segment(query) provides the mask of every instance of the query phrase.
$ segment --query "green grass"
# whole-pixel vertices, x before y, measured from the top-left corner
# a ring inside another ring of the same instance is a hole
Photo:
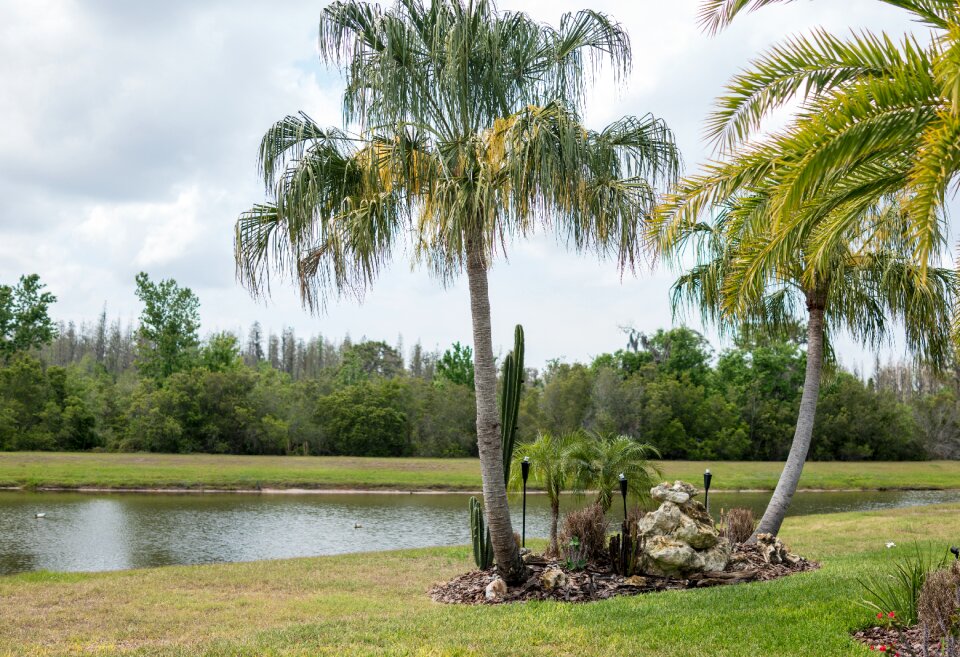
[[[801,656],[846,657],[871,653],[849,639],[850,630],[870,624],[871,613],[859,605],[857,577],[880,569],[915,540],[934,541],[940,549],[960,539],[960,504],[871,512],[789,518],[781,534],[795,551],[823,561],[823,569],[771,582],[697,590],[660,593],[587,604],[533,603],[488,607],[447,606],[431,602],[424,593],[432,582],[453,576],[471,567],[467,548],[446,548],[236,564],[163,568],[96,574],[33,573],[0,578],[0,656],[116,655],[202,657],[351,655],[574,656],[598,654],[668,657]],[[893,551],[883,548],[888,539],[899,543]]]
[[[306,457],[138,454],[52,453],[15,452],[0,454],[0,486],[36,487],[169,488],[207,488],[228,489],[283,488],[480,490],[479,463],[474,459]],[[960,461],[928,461],[924,462],[886,463],[812,462],[805,466],[801,487],[815,489],[960,488]],[[782,463],[762,462],[700,462],[667,461],[660,463],[665,479],[683,479],[697,483],[708,466],[714,474],[715,490],[774,489]]]

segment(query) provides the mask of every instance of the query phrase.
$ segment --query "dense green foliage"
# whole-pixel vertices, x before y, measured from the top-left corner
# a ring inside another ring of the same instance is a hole
[[[168,280],[154,286],[145,275],[139,282],[153,297],[148,330],[108,322],[104,311],[93,324],[50,326],[47,345],[15,351],[0,369],[0,450],[72,450],[449,457],[476,456],[475,397],[470,384],[442,371],[441,361],[468,363],[468,347],[453,345],[444,355],[415,345],[408,354],[381,341],[335,342],[318,335],[305,340],[286,328],[279,337],[254,324],[244,342],[229,332],[197,338],[195,296]],[[630,437],[655,447],[665,459],[783,460],[789,448],[806,364],[800,326],[787,337],[774,339],[745,331],[718,354],[700,334],[682,327],[646,335],[631,331],[624,349],[596,356],[589,364],[551,361],[543,371],[525,370],[518,423],[518,442],[530,442],[540,430],[560,435],[581,429]],[[834,367],[823,384],[812,452],[816,460],[889,460],[960,457],[960,369],[937,376],[919,366],[877,363],[869,380]],[[172,323],[178,347],[153,360],[150,340],[165,320]]]
[[[274,366],[268,358],[257,362],[255,349],[238,350],[236,336],[216,333],[203,342],[189,366],[160,382],[142,375],[132,363],[133,333],[115,326],[104,333],[116,335],[99,357],[95,350],[98,328],[64,325],[60,336],[44,349],[18,355],[0,369],[0,450],[81,450],[88,449],[265,454],[476,456],[474,393],[469,387],[435,375],[436,354],[414,347],[418,369],[404,363],[399,351],[382,343],[333,343],[318,336],[305,341],[286,331]],[[562,434],[579,428],[630,435],[657,448],[666,459],[782,460],[789,449],[805,366],[803,346],[794,340],[740,340],[715,356],[700,335],[682,328],[644,336],[644,344],[598,356],[590,364],[550,362],[542,373],[527,369],[518,427],[520,441],[531,440],[539,429]],[[960,454],[960,377],[937,377],[917,367],[880,365],[876,375],[868,381],[842,369],[829,373],[823,387],[812,452],[816,460],[955,458]],[[391,366],[376,364],[386,354]]]

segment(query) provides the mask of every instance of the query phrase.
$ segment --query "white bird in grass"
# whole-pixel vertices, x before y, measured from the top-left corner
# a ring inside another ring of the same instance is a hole
[[[888,549],[895,547],[896,545],[894,542],[890,541],[885,544]]]
[[[41,519],[46,517],[46,513],[35,513],[35,518],[37,519]]]

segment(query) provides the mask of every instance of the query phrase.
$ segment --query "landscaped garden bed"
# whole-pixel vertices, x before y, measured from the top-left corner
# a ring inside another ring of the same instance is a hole
[[[816,562],[798,557],[794,562],[770,563],[765,560],[760,547],[752,544],[739,544],[733,549],[730,564],[724,571],[696,573],[684,578],[635,575],[627,577],[614,573],[610,564],[591,564],[580,570],[569,569],[563,560],[534,557],[527,559],[528,579],[521,586],[511,587],[501,596],[487,596],[487,588],[498,579],[494,568],[470,571],[447,582],[434,585],[428,593],[437,602],[459,604],[494,604],[535,600],[548,600],[574,602],[587,602],[625,595],[635,595],[663,590],[696,588],[772,580],[797,573],[815,570],[821,566]]]
[[[478,569],[432,587],[428,594],[437,602],[474,604],[540,600],[583,602],[664,590],[698,588],[768,580],[819,568],[818,564],[791,553],[779,539],[767,533],[754,536],[755,524],[752,513],[746,509],[733,509],[726,513],[718,527],[702,503],[694,499],[699,494],[694,486],[679,480],[671,484],[663,483],[650,489],[650,498],[660,504],[656,511],[644,512],[638,508],[626,515],[619,534],[608,535],[607,509],[600,503],[567,514],[559,537],[553,536],[544,556],[525,551],[526,577],[521,584],[510,587],[498,577],[496,569],[477,559]],[[482,536],[482,524],[473,517],[473,536]],[[483,557],[482,544],[475,544],[475,555]]]

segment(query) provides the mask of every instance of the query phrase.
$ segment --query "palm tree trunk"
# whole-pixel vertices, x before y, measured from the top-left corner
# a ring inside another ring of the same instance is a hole
[[[808,341],[805,379],[800,404],[799,414],[791,449],[775,490],[751,541],[760,533],[768,533],[776,535],[779,531],[793,496],[797,489],[805,461],[810,447],[814,425],[819,392],[823,360],[824,316],[825,295],[808,294]]]
[[[510,585],[523,582],[525,571],[513,534],[506,492],[500,431],[500,422],[496,399],[496,371],[492,347],[492,335],[487,273],[484,258],[475,242],[468,243],[467,266],[474,338],[474,356],[478,446],[481,468],[485,515],[499,575]]]

